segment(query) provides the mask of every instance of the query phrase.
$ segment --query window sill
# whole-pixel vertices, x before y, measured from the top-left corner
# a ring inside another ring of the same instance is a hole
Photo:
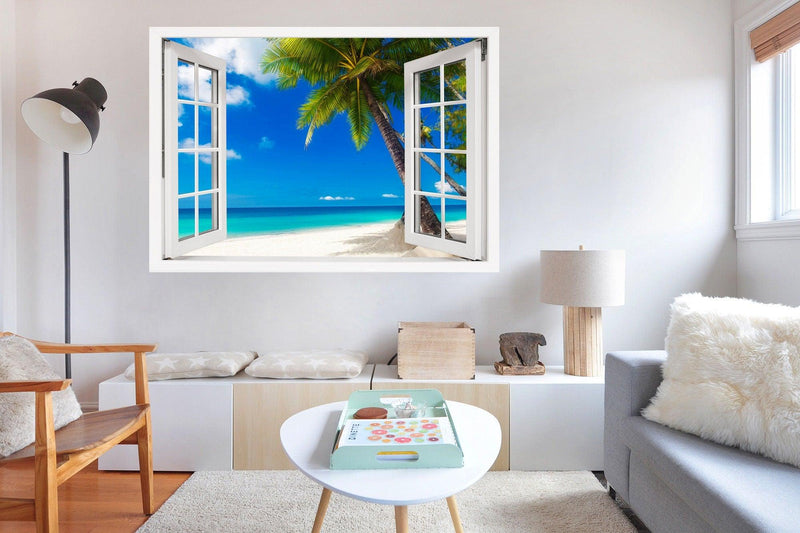
[[[800,219],[796,220],[781,220],[739,225],[735,226],[736,236],[737,240],[744,241],[779,240],[800,239]]]
[[[438,258],[392,258],[382,259],[358,258],[338,258],[334,260],[323,258],[272,258],[250,257],[204,257],[190,256],[171,260],[155,259],[150,261],[150,273],[232,272],[248,272],[252,273],[267,272],[330,272],[334,273],[359,272],[429,273],[438,272],[475,273],[495,273],[499,271],[498,261],[472,261],[460,259]]]

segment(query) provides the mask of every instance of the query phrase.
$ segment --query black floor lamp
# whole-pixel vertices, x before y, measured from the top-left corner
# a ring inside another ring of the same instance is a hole
[[[106,90],[101,83],[92,78],[85,78],[79,83],[73,83],[73,88],[56,88],[41,92],[23,102],[21,108],[22,116],[30,128],[39,138],[63,151],[64,237],[65,307],[65,343],[71,343],[70,309],[70,228],[69,193],[69,154],[82,154],[90,151],[98,135],[100,122],[99,115],[107,98]],[[71,354],[65,354],[65,374],[67,379],[71,378]]]

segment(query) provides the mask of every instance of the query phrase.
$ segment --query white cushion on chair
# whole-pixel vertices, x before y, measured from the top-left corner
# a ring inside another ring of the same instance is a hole
[[[0,456],[6,456],[34,442],[35,438],[35,394],[31,392],[17,392],[13,393],[0,393]],[[17,336],[0,337],[0,381],[28,381],[59,380],[63,379],[53,370],[42,355],[29,340]],[[55,429],[57,429],[79,418],[83,414],[71,386],[62,391],[52,393]]]

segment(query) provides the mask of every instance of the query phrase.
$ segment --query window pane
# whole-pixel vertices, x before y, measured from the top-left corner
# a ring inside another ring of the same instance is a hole
[[[428,148],[440,148],[440,107],[433,107],[431,108],[424,108],[417,110],[418,146]]]
[[[449,153],[445,155],[445,172],[450,179],[444,192],[466,196],[467,181],[466,172],[466,154],[455,154]],[[450,184],[450,181],[455,182]]]
[[[214,125],[213,116],[216,112],[216,109],[206,106],[198,106],[198,147],[216,147],[216,135],[214,135],[213,128]]]
[[[203,151],[198,154],[198,191],[206,191],[217,187],[217,181],[216,177],[217,173],[217,162],[218,154],[215,152],[207,152]]]
[[[415,195],[415,211],[417,215],[415,223],[414,231],[419,234],[441,237],[441,233],[433,231],[432,226],[441,215],[441,198],[425,196],[426,195]]]
[[[198,100],[201,102],[213,102],[214,94],[213,88],[215,79],[215,72],[209,69],[202,67],[198,67]]]
[[[415,74],[416,81],[416,85],[418,92],[418,104],[433,103],[441,101],[440,94],[440,66],[429,70],[419,72]]]
[[[183,194],[190,193],[195,191],[195,153],[180,152],[178,155],[178,194]]]
[[[195,224],[195,211],[194,207],[195,203],[195,197],[179,198],[178,201],[178,237],[180,240],[194,236]]]
[[[466,200],[448,199],[445,200],[445,214],[444,214],[446,234],[445,237],[450,240],[465,243],[466,241]]]
[[[466,134],[466,105],[464,104],[445,106],[445,123],[446,127],[445,136],[445,148],[450,149],[456,149],[463,150],[467,149]]]
[[[177,74],[178,84],[178,98],[182,99],[195,100],[194,72],[194,64],[179,59],[178,62]]]
[[[466,60],[461,60],[454,63],[451,63],[444,66],[444,101],[466,100]]]
[[[178,120],[177,124],[178,128],[178,148],[193,148],[195,145],[195,138],[194,140],[195,130],[194,126],[195,122],[195,106],[190,104],[178,104]]]
[[[217,206],[218,197],[217,193],[211,193],[198,196],[199,208],[199,234],[218,229],[218,204]]]
[[[419,191],[428,192],[440,192],[441,186],[441,154],[437,153],[418,153],[416,160],[416,180],[415,189]]]

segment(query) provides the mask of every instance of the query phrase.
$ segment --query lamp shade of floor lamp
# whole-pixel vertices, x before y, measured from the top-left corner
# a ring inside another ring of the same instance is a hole
[[[37,137],[63,151],[64,238],[65,310],[65,343],[71,343],[70,304],[70,223],[69,200],[69,154],[81,154],[89,152],[97,138],[100,124],[99,112],[105,109],[103,105],[108,97],[106,91],[101,83],[92,78],[85,78],[80,83],[74,82],[72,88],[56,88],[43,91],[24,101],[21,107],[21,113],[26,123]],[[71,378],[71,362],[69,354],[65,354],[65,378]]]
[[[565,374],[581,376],[601,376],[603,366],[602,307],[623,305],[625,300],[625,252],[621,250],[584,250],[581,246],[580,250],[544,250],[540,251],[541,273],[541,302],[563,306],[564,356]]]

